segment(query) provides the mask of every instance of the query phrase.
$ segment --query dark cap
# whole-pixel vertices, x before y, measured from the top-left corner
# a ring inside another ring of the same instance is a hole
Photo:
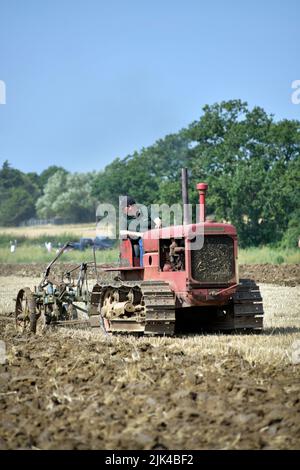
[[[120,196],[120,206],[123,208],[131,206],[137,203],[135,201],[132,197],[128,196]]]

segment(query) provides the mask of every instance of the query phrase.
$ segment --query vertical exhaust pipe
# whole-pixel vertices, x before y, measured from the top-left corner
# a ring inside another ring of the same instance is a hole
[[[199,222],[204,224],[206,216],[205,215],[205,203],[206,191],[208,187],[208,184],[206,183],[198,183],[196,187],[199,192],[199,202],[200,212],[199,216],[200,218]]]
[[[182,193],[183,213],[183,224],[188,226],[189,222],[189,213],[188,206],[189,202],[188,193],[188,173],[187,168],[182,168]]]

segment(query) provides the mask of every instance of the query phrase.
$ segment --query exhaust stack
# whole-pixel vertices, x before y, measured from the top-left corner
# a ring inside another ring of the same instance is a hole
[[[205,221],[205,200],[207,188],[208,188],[208,184],[206,183],[198,183],[196,187],[199,192],[199,203],[200,211],[199,218],[200,216],[199,222],[202,223],[200,222],[204,223]]]
[[[189,213],[188,206],[189,202],[188,191],[188,173],[187,168],[182,168],[182,193],[183,213],[183,223],[184,225],[188,225],[189,221]]]

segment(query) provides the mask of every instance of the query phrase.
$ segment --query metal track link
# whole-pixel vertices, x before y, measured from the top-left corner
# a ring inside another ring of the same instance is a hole
[[[143,296],[143,301],[146,309],[145,326],[144,334],[156,335],[173,335],[175,330],[175,304],[174,295],[168,283],[160,281],[144,281],[141,285],[141,289]]]
[[[140,290],[141,281],[125,281],[115,280],[115,281],[105,284],[98,283],[96,288],[91,297],[92,313],[90,317],[90,323],[92,327],[101,327],[106,331],[117,334],[128,334],[132,333],[143,334],[144,330],[144,322],[137,321],[135,317],[131,318],[124,318],[116,317],[109,320],[109,325],[105,325],[106,319],[100,314],[98,306],[101,303],[103,298],[107,291],[116,290],[121,294],[130,290]]]
[[[118,318],[111,319],[109,328],[111,332],[120,333],[134,333],[154,335],[173,335],[175,328],[175,304],[174,295],[167,282],[155,281],[115,281],[108,284],[98,284],[97,289],[92,299],[91,303],[94,307],[93,315],[91,319],[92,326],[100,326],[100,316],[95,304],[100,301],[100,297],[109,289],[125,290],[132,289],[140,289],[142,296],[142,301],[145,307],[145,319],[139,322],[134,318],[128,318],[124,319]]]
[[[263,326],[263,317],[264,313],[261,293],[258,285],[253,280],[247,279],[241,279],[240,284],[237,288],[236,292],[233,296],[234,306],[233,304],[234,317],[233,322],[234,329],[250,329],[261,330]]]

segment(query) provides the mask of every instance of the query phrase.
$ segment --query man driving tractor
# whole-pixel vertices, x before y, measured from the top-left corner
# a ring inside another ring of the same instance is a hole
[[[161,220],[158,216],[152,220],[150,212],[145,206],[138,206],[135,200],[130,196],[120,196],[120,235],[124,238],[128,237],[131,241],[133,249],[134,255],[137,258],[142,258],[142,244],[143,232],[152,229],[161,227]]]

